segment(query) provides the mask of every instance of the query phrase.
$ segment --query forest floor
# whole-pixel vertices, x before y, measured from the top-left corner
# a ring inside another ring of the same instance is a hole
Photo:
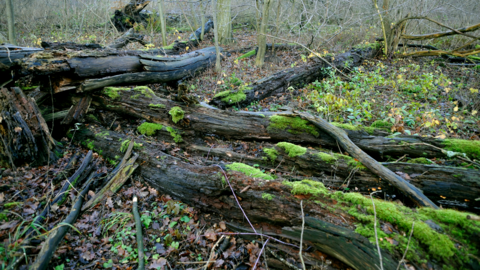
[[[480,140],[480,101],[479,97],[480,78],[478,70],[447,65],[441,58],[414,59],[370,59],[363,66],[353,69],[344,77],[332,73],[331,77],[291,91],[287,94],[271,97],[243,108],[234,107],[230,110],[263,111],[275,111],[287,107],[305,110],[331,121],[346,125],[380,126],[389,129],[393,136],[401,134],[444,138],[451,137]],[[144,227],[144,237],[147,269],[203,269],[222,233],[230,232],[225,224],[229,221],[214,215],[197,211],[194,206],[185,204],[159,192],[145,184],[146,183],[135,174],[118,192],[80,216],[56,252],[50,269],[134,269],[137,265],[137,256],[134,223],[132,213],[132,194],[140,195],[139,209]],[[63,170],[74,152],[88,152],[79,146],[70,145],[56,164],[35,168],[26,165],[15,171],[2,169],[0,183],[0,244],[0,264],[9,257],[22,255],[23,236],[20,227],[31,223],[36,214],[43,210],[42,202],[54,196],[63,183],[51,183],[54,176]],[[237,60],[241,53],[232,53],[222,61],[222,72],[217,73],[211,69],[196,77],[185,81],[194,96],[200,101],[208,102],[217,93],[251,83],[280,71],[296,66],[309,64],[309,52],[296,49],[269,54],[264,68],[255,68],[254,57]],[[259,257],[262,239],[246,239],[236,235],[223,240],[215,250],[222,249],[210,268],[217,269],[251,269],[258,259],[257,269],[287,269],[285,265],[266,251]],[[57,227],[69,212],[76,192],[71,192],[66,203],[52,209],[45,224],[39,230],[44,233]],[[211,138],[204,143],[232,149],[238,153],[253,155],[262,147],[255,142],[248,143]],[[217,157],[192,156],[180,144],[160,142],[165,152],[191,162],[222,161]],[[107,114],[107,122],[114,122],[112,128],[133,136],[140,136],[136,130],[140,122]],[[227,51],[249,47],[257,42],[250,31],[240,31],[235,34],[236,43],[223,48]],[[344,265],[324,254],[317,254],[325,263],[310,269],[347,269]],[[41,246],[43,234],[31,242],[32,249],[20,269],[27,269],[27,264],[32,262]],[[301,264],[297,254],[283,250],[278,254],[300,270]],[[167,91],[176,92],[164,85],[149,85],[160,96]],[[109,172],[114,166],[103,159],[98,171]],[[449,163],[447,159],[436,159],[429,162],[440,164]],[[212,46],[211,38],[206,40],[199,48]],[[179,38],[185,38],[187,34],[175,33]],[[68,144],[68,138],[55,138]],[[139,49],[138,45],[130,45],[129,49]],[[458,166],[474,167],[465,163]],[[325,50],[318,53],[325,54],[329,52]]]

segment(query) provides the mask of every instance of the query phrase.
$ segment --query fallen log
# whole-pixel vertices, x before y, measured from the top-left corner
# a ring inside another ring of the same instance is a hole
[[[186,44],[177,42],[178,46],[174,46],[172,50],[157,49],[141,51],[118,51],[114,50],[78,51],[48,51],[40,52],[20,61],[17,66],[17,76],[32,76],[32,83],[43,85],[47,89],[53,88],[55,93],[71,90],[84,91],[92,90],[106,86],[120,84],[155,83],[173,81],[193,75],[205,69],[215,62],[215,49],[211,47],[188,53],[179,57],[165,57],[169,54],[175,53]]]
[[[306,243],[321,251],[337,258],[349,266],[358,269],[372,269],[378,255],[373,238],[373,207],[370,199],[356,193],[329,192],[322,183],[309,180],[290,182],[280,178],[273,180],[265,180],[268,175],[247,167],[227,165],[216,166],[203,166],[185,162],[181,159],[166,154],[160,151],[157,144],[137,139],[134,151],[139,155],[138,160],[143,165],[139,168],[138,175],[159,191],[165,193],[201,209],[221,215],[226,219],[232,219],[236,224],[245,219],[231,195],[229,184],[237,191],[242,190],[240,195],[242,208],[254,226],[271,235],[282,234],[299,241],[301,219],[299,215],[299,199],[306,200],[305,212],[308,216],[304,237]],[[480,222],[466,219],[467,213],[462,213],[451,210],[434,210],[430,208],[420,208],[415,211],[393,203],[375,200],[376,215],[381,225],[392,228],[388,235],[379,229],[384,269],[395,269],[397,263],[404,251],[404,245],[398,243],[406,243],[412,222],[415,222],[412,243],[416,247],[414,252],[408,252],[407,259],[412,263],[418,265],[427,262],[435,267],[446,266],[455,268],[464,267],[468,268],[476,262],[470,255],[480,246],[478,239],[469,243],[480,231]],[[121,154],[122,145],[131,141],[126,136],[90,125],[89,127],[76,132],[72,140],[90,144],[95,151],[102,152],[109,157]],[[451,230],[461,230],[463,234],[453,234]],[[221,166],[227,169],[227,175],[222,174]],[[434,228],[440,228],[444,233],[439,233]],[[457,248],[453,241],[460,244],[461,248]],[[256,175],[255,179],[244,175]]]
[[[184,138],[192,140],[200,134],[214,134],[228,139],[269,141],[274,142],[283,141],[297,143],[319,145],[325,148],[338,149],[338,144],[331,136],[290,112],[273,113],[269,112],[258,113],[238,112],[231,112],[209,108],[200,105],[186,106],[177,102],[160,98],[152,92],[146,95],[135,90],[116,88],[109,88],[93,96],[93,106],[121,114],[127,115],[175,128],[180,130]],[[462,152],[472,158],[480,158],[480,142],[474,141],[450,139],[445,140],[415,136],[397,136],[389,138],[381,135],[389,135],[377,129],[357,127],[339,124],[338,126],[344,129],[350,139],[361,149],[370,155],[381,160],[386,156],[399,157],[407,154],[411,157],[446,157],[441,149],[458,152]],[[178,108],[184,116],[174,122],[170,113],[173,108]]]
[[[378,178],[375,174],[367,170],[351,157],[340,154],[325,151],[321,151],[305,148],[305,153],[292,157],[286,152],[285,148],[274,145],[264,145],[263,150],[255,156],[240,154],[231,149],[210,147],[193,144],[187,144],[186,148],[188,152],[205,157],[208,155],[211,159],[216,158],[230,162],[242,162],[252,166],[259,164],[268,171],[272,170],[291,180],[298,180],[305,177],[322,182],[326,186],[341,190],[353,190],[364,193],[380,190],[384,192],[389,199],[402,198],[401,193],[387,182]],[[480,201],[475,200],[480,192],[480,170],[456,167],[422,164],[385,162],[381,165],[409,180],[411,184],[422,190],[424,194],[436,204],[449,208],[455,208],[475,212],[480,208]],[[418,162],[425,161],[421,158]],[[295,173],[290,172],[295,168]],[[300,177],[294,175],[302,175]]]
[[[236,91],[226,91],[219,93],[211,100],[209,104],[214,105],[220,108],[224,108],[233,106],[242,107],[247,106],[254,101],[258,101],[273,95],[283,93],[290,87],[301,87],[307,84],[326,77],[329,75],[328,69],[332,67],[343,71],[346,67],[350,68],[358,66],[366,59],[374,56],[379,52],[373,48],[367,48],[365,49],[353,49],[346,53],[340,54],[333,57],[325,57],[328,62],[323,61],[318,61],[313,64],[292,68],[282,71],[260,80],[246,87],[241,88]]]

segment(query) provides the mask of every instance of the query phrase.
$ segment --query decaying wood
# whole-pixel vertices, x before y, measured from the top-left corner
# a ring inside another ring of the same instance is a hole
[[[72,107],[68,112],[68,113],[62,121],[61,124],[65,124],[66,125],[71,124],[73,120],[77,120],[77,122],[83,119],[83,118],[88,111],[91,103],[92,99],[90,95],[85,95],[80,99],[78,103],[73,106]]]
[[[283,148],[273,145],[263,145],[264,148],[274,148],[279,154],[273,162],[264,152],[253,156],[240,154],[231,149],[202,146],[190,143],[185,146],[188,152],[206,157],[217,158],[230,162],[242,162],[250,165],[261,164],[264,169],[283,173],[283,177],[295,167],[295,173],[288,176],[289,179],[302,179],[306,177],[310,179],[322,182],[325,186],[365,193],[369,193],[375,190],[380,190],[392,197],[397,197],[401,194],[385,180],[381,180],[377,175],[368,170],[357,168],[349,164],[347,160],[340,158],[334,161],[325,161],[320,158],[320,153],[332,154],[307,148],[305,154],[291,158]],[[394,172],[407,178],[412,185],[422,190],[424,194],[436,204],[446,207],[452,207],[474,212],[480,205],[480,201],[475,200],[480,192],[480,170],[445,166],[407,163],[384,162],[382,165]],[[166,133],[164,137],[159,134],[156,139],[169,141]]]
[[[58,152],[59,145],[52,137],[47,125],[38,108],[33,98],[27,97],[20,88],[14,87],[9,89],[5,88],[0,89],[0,133],[1,137],[0,150],[0,159],[5,167],[17,166],[28,163],[34,166],[55,162],[57,159],[55,152]]]
[[[142,14],[141,11],[151,2],[144,0],[132,0],[126,5],[125,5],[123,9],[115,11],[114,16],[112,20],[117,30],[123,32],[133,27],[135,23],[147,25],[147,19],[151,17],[147,14]]]
[[[139,176],[160,192],[168,194],[188,204],[194,205],[200,209],[216,213],[236,223],[241,223],[244,217],[231,194],[230,188],[222,182],[223,173],[219,165],[203,166],[185,162],[181,159],[166,154],[159,149],[157,144],[148,142],[140,139],[136,139],[137,146],[135,150],[139,156],[138,160],[143,165],[138,169]],[[353,232],[357,220],[346,211],[338,207],[334,212],[324,205],[336,204],[327,197],[315,197],[315,203],[308,203],[305,208],[305,213],[309,216],[306,220],[308,226],[305,230],[304,238],[305,242],[320,251],[335,257],[354,269],[372,269],[374,258],[378,258],[376,247],[365,238]],[[232,186],[237,192],[244,190],[240,195],[242,208],[254,226],[273,236],[279,235],[299,241],[301,219],[299,215],[300,210],[298,200],[282,182],[283,178],[267,181],[260,179],[253,179],[235,171],[227,171],[228,179]],[[112,158],[120,153],[120,149],[123,141],[130,140],[124,135],[98,128],[92,125],[75,133],[74,140],[79,142],[92,141],[94,150],[105,152],[107,157]],[[395,269],[396,265],[397,255],[390,253],[386,250],[382,250],[384,262],[384,269]],[[262,199],[263,193],[268,193],[273,196],[271,200]],[[455,264],[454,260],[445,263]]]
[[[258,101],[270,96],[277,94],[285,93],[288,88],[292,87],[296,88],[301,87],[316,80],[319,80],[329,75],[328,68],[332,66],[343,71],[346,67],[351,68],[359,65],[367,58],[371,58],[379,52],[371,48],[365,49],[353,49],[349,52],[337,55],[333,57],[326,57],[329,63],[320,60],[316,63],[288,69],[259,80],[253,84],[247,86],[243,92],[246,96],[244,100],[237,102],[231,102],[223,97],[214,97],[210,103],[220,108],[235,106],[240,107],[247,106],[254,101]]]
[[[307,120],[337,140],[337,141],[347,152],[360,161],[363,165],[398,189],[406,195],[419,206],[424,206],[431,207],[435,209],[439,207],[424,195],[421,191],[401,177],[386,168],[368,155],[359,148],[351,141],[346,132],[336,127],[319,117],[315,117],[308,114],[299,112],[298,114],[304,119]]]

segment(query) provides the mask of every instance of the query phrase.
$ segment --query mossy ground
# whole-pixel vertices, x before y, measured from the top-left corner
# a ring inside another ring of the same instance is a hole
[[[129,91],[130,89],[131,88],[127,88],[111,87],[106,87],[103,89],[103,93],[112,99],[116,99],[116,98],[120,97],[119,91]]]
[[[166,127],[167,130],[170,134],[175,142],[178,143],[183,142],[183,138],[181,136],[174,128],[170,127]]]
[[[139,127],[138,125],[137,130],[143,135],[152,136],[157,130],[161,130],[163,127],[163,125],[156,123],[143,122]]]
[[[175,123],[177,123],[184,118],[184,112],[180,107],[176,106],[177,107],[172,107],[169,113],[172,117],[172,121]]]
[[[266,180],[272,180],[275,178],[274,177],[270,175],[265,173],[258,169],[242,163],[233,163],[225,166],[230,170],[235,171],[237,171],[243,173],[247,176],[255,178],[258,178]]]
[[[150,102],[149,107],[154,108],[164,108],[167,107],[163,104],[155,104],[151,103]]]
[[[420,164],[433,164],[435,163],[430,160],[426,158],[421,157],[419,158],[415,158],[407,161],[407,163]]]
[[[436,210],[429,208],[412,209],[390,202],[374,199],[377,223],[389,223],[399,230],[388,234],[381,229],[381,224],[377,224],[377,232],[381,247],[388,250],[393,254],[400,256],[404,253],[408,239],[408,234],[415,222],[413,235],[406,258],[418,264],[433,259],[440,261],[450,266],[469,262],[471,258],[469,254],[476,255],[478,251],[470,236],[480,233],[480,222],[466,219],[468,214],[449,209]],[[337,202],[336,207],[348,212],[358,220],[356,232],[368,238],[371,242],[375,244],[373,225],[374,221],[372,200],[359,193],[343,193],[339,191],[331,194],[322,183],[310,180],[303,180],[294,182],[284,182],[285,185],[291,187],[291,193],[296,195],[301,194],[312,195],[312,201],[321,197],[332,199]],[[439,232],[427,225],[428,221],[433,222],[441,227],[444,233]],[[448,235],[454,236],[454,242]]]
[[[295,134],[308,133],[316,137],[320,136],[317,129],[306,120],[304,120],[298,117],[289,117],[283,116],[275,115],[270,117],[270,123],[266,130],[272,132],[276,132],[284,130],[288,131],[290,133]]]
[[[319,152],[317,155],[320,159],[327,163],[335,163],[338,159],[338,158],[334,156],[323,152]]]

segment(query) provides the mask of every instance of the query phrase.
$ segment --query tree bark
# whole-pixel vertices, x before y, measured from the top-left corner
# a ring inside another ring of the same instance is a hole
[[[218,40],[221,45],[225,45],[232,42],[232,34],[231,27],[232,29],[231,20],[231,0],[217,0],[217,22],[215,25],[215,29],[218,25]]]
[[[8,31],[8,38],[10,43],[12,44],[16,44],[15,32],[14,15],[14,11],[13,4],[12,0],[6,0],[6,11],[7,15]]]
[[[258,50],[255,61],[255,65],[258,67],[262,67],[264,63],[265,54],[266,50],[266,35],[265,37],[268,20],[271,0],[265,0],[263,6],[262,16],[260,25],[259,30],[257,34],[257,38]]]

